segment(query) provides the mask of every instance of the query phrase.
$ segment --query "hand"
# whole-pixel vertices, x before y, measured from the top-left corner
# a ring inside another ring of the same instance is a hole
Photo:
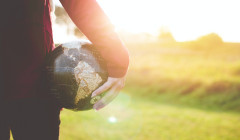
[[[104,107],[108,104],[118,95],[120,90],[124,87],[125,81],[125,77],[119,78],[108,77],[108,79],[106,83],[105,83],[97,89],[92,93],[92,97],[93,97],[107,91],[107,92],[98,102],[94,104],[93,109],[99,110],[100,109]]]

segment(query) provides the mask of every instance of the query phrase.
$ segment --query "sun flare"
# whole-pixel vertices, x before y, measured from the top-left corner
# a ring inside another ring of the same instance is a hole
[[[137,33],[145,32],[150,34],[157,35],[161,27],[168,28],[172,33],[174,37],[177,41],[181,41],[194,40],[200,36],[208,34],[213,32],[218,34],[222,37],[224,41],[235,42],[240,42],[240,7],[239,9],[240,1],[238,0],[172,0],[97,0],[116,28],[118,30],[123,30],[128,32]],[[59,7],[60,3],[59,0],[54,0]]]
[[[240,9],[238,6],[240,5],[240,1],[236,0],[210,0],[212,1],[206,0],[163,0],[98,0],[98,1],[112,21],[117,28],[118,29],[136,33],[143,32],[147,32],[153,34],[157,34],[162,26],[167,27],[173,34],[176,40],[181,41],[196,39],[198,37],[209,33],[214,32],[218,34],[226,41],[240,42],[240,17]]]

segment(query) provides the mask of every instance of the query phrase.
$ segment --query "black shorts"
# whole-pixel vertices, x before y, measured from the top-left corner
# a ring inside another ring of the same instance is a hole
[[[10,134],[10,130],[11,130],[14,140],[58,140],[59,134],[60,116],[59,118],[60,112],[60,107],[57,106],[56,103],[50,100],[42,99],[21,99],[23,100],[11,101],[1,101],[0,104],[0,140],[9,140]]]

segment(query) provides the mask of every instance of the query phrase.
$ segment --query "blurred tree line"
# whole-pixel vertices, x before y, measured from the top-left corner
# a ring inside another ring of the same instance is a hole
[[[72,34],[72,33],[76,36],[82,38],[84,37],[84,35],[76,26],[72,21],[66,12],[63,7],[56,6],[55,9],[55,14],[56,18],[55,20],[56,24],[62,25],[67,27],[67,32],[68,34]]]
[[[206,48],[211,47],[215,47],[223,45],[224,41],[222,39],[218,34],[214,33],[210,33],[210,34],[205,35],[198,38],[196,40],[190,41],[185,42],[187,46],[191,47]],[[177,42],[176,41],[172,34],[169,30],[165,28],[161,28],[159,32],[158,39],[159,42],[163,44],[170,44],[175,46]]]
[[[161,27],[159,33],[158,38],[159,42],[164,43],[169,43],[176,42],[176,41],[173,36],[171,32],[166,28],[165,27]]]

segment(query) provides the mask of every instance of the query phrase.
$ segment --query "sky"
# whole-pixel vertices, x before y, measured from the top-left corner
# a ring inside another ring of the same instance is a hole
[[[173,34],[174,38],[178,41],[183,41],[194,40],[199,37],[213,32],[219,34],[224,41],[231,42],[240,42],[240,0],[97,0],[103,9],[117,29],[118,30],[123,30],[134,33],[140,33],[144,32],[149,33],[155,35],[159,34],[160,28],[166,28]],[[58,0],[54,0],[58,5],[60,4]]]

